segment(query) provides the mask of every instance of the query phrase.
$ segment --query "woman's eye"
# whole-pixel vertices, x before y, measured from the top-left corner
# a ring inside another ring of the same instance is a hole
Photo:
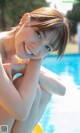
[[[45,46],[48,51],[49,51],[50,53],[51,49],[49,46]]]
[[[39,39],[41,39],[41,33],[37,31],[36,32],[37,34]]]

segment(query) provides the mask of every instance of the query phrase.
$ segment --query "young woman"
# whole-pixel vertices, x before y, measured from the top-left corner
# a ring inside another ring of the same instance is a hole
[[[13,28],[9,31],[3,32],[0,35],[0,54],[1,52],[0,61],[0,124],[3,125],[8,125],[9,133],[31,133],[33,129],[41,117],[47,105],[50,100],[52,93],[56,93],[62,95],[66,94],[65,93],[65,87],[60,79],[54,74],[46,69],[42,67],[40,72],[40,70],[41,64],[43,59],[51,52],[53,51],[57,51],[58,53],[58,57],[62,56],[65,50],[67,42],[69,32],[68,27],[68,22],[64,15],[59,12],[58,11],[48,7],[43,7],[45,8],[40,8],[35,10],[30,13],[25,13],[22,18],[20,22],[17,26]],[[17,73],[20,72],[23,74],[21,76],[13,80],[12,81],[12,76],[16,73]],[[21,63],[19,65],[17,61],[18,57],[23,59]],[[25,60],[26,63],[24,63],[24,58]]]

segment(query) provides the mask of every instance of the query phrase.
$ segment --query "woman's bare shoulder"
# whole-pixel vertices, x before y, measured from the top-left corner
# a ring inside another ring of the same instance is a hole
[[[2,43],[0,38],[0,63],[2,59]]]
[[[2,45],[2,40],[4,36],[4,32],[0,32],[0,49]]]

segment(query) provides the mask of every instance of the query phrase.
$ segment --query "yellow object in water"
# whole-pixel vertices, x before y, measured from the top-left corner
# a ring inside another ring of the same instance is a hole
[[[39,122],[34,129],[32,133],[43,133],[43,130]]]

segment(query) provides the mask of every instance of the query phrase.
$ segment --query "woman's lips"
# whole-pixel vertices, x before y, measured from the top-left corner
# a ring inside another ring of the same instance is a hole
[[[28,54],[33,55],[31,51],[29,49],[25,43],[25,49]]]
[[[34,54],[30,51],[25,43],[26,42],[22,42],[21,47],[22,50],[25,54],[32,55]]]

